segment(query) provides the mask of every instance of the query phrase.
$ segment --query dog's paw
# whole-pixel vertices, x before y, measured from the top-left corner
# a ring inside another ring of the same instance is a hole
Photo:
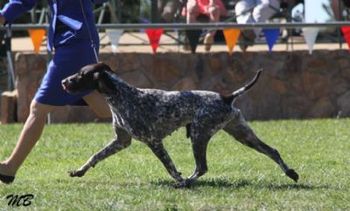
[[[290,178],[294,180],[296,182],[298,182],[299,176],[295,171],[296,170],[290,169],[288,171],[287,169],[286,175]]]
[[[191,187],[191,186],[194,182],[196,180],[191,179],[187,179],[185,180],[184,180],[175,184],[174,187],[177,188],[187,188]]]
[[[185,188],[185,186],[184,182],[178,182],[174,184],[173,183],[173,187],[177,189],[184,188]]]
[[[188,188],[190,185],[187,180],[183,180],[183,181],[175,183],[173,186],[175,188],[180,188],[178,189],[183,188]]]
[[[70,171],[68,172],[70,177],[80,177],[84,176],[85,172],[77,170],[72,170],[74,171]]]

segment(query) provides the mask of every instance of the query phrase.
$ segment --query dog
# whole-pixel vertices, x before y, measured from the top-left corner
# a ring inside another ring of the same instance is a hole
[[[188,187],[208,171],[206,155],[208,142],[215,133],[222,129],[232,136],[241,143],[269,157],[278,164],[285,174],[297,183],[299,175],[284,162],[277,150],[262,142],[248,125],[239,109],[233,106],[234,101],[252,87],[258,79],[262,71],[258,71],[253,79],[243,87],[235,91],[231,95],[225,96],[215,92],[198,90],[190,91],[167,91],[156,89],[143,89],[134,87],[121,79],[113,72],[109,66],[103,63],[84,66],[79,72],[62,80],[62,85],[65,90],[72,94],[90,90],[96,90],[104,95],[111,109],[116,138],[101,150],[95,154],[83,165],[79,169],[70,172],[70,177],[81,177],[91,168],[104,159],[128,147],[131,143],[132,138],[139,140],[147,145],[163,164],[168,172],[175,181],[175,187]],[[186,127],[186,136],[191,139],[193,153],[195,160],[195,168],[193,174],[185,180],[178,171],[163,145],[162,140],[180,127]]]

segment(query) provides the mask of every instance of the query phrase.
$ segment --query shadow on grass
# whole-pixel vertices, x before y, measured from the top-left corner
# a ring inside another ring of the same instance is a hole
[[[246,186],[251,186],[252,184],[247,180],[238,180],[234,182],[221,178],[217,178],[213,179],[202,179],[197,181],[188,188],[191,189],[199,187],[207,187],[222,188],[237,189],[242,188]],[[153,185],[164,186],[169,186],[173,187],[175,183],[174,181],[168,180],[160,180],[151,182]]]
[[[275,184],[263,185],[263,188],[266,188],[270,190],[276,191],[281,190],[318,190],[327,189],[331,189],[331,187],[327,185],[321,185],[303,184],[297,183],[295,184]]]
[[[197,181],[190,186],[186,189],[193,189],[207,187],[211,188],[236,189],[246,188],[263,189],[267,189],[273,191],[296,190],[312,191],[315,190],[324,190],[335,189],[327,184],[320,185],[297,183],[290,183],[286,184],[274,183],[271,181],[261,181],[241,179],[235,180],[234,181],[224,178],[208,178],[206,179],[202,178]],[[94,186],[99,185],[110,186],[131,187],[142,187],[149,188],[149,186],[168,187],[174,188],[175,181],[170,179],[161,179],[149,182],[145,181],[139,182],[128,181],[102,180],[96,180],[76,178],[70,179],[61,179],[57,180],[57,184],[61,183],[64,184],[70,183],[91,185]]]
[[[215,178],[213,179],[200,179],[193,184],[187,189],[193,189],[201,187],[225,188],[230,189],[237,189],[249,187],[252,187],[256,189],[268,189],[272,191],[295,190],[320,190],[324,189],[324,190],[333,188],[328,185],[317,185],[297,183],[298,184],[271,184],[271,181],[261,181],[259,182],[240,179],[233,182],[229,180],[221,178]],[[174,182],[170,180],[160,180],[155,182],[150,182],[154,185],[169,186],[173,186]]]

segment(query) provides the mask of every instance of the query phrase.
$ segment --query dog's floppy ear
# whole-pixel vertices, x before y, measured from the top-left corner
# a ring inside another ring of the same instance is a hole
[[[102,93],[109,94],[111,94],[116,93],[116,89],[115,86],[111,80],[108,75],[105,71],[100,71],[102,72],[98,72],[94,73],[93,78],[93,79],[97,84],[97,90]]]

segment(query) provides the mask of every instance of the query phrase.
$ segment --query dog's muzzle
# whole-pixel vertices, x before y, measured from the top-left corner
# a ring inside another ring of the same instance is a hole
[[[72,87],[74,83],[74,82],[71,78],[67,78],[63,80],[62,80],[61,84],[64,90],[68,92],[70,92]]]
[[[61,84],[64,90],[66,91],[67,90],[68,82],[69,84],[68,79],[63,79],[65,80],[62,80]]]

